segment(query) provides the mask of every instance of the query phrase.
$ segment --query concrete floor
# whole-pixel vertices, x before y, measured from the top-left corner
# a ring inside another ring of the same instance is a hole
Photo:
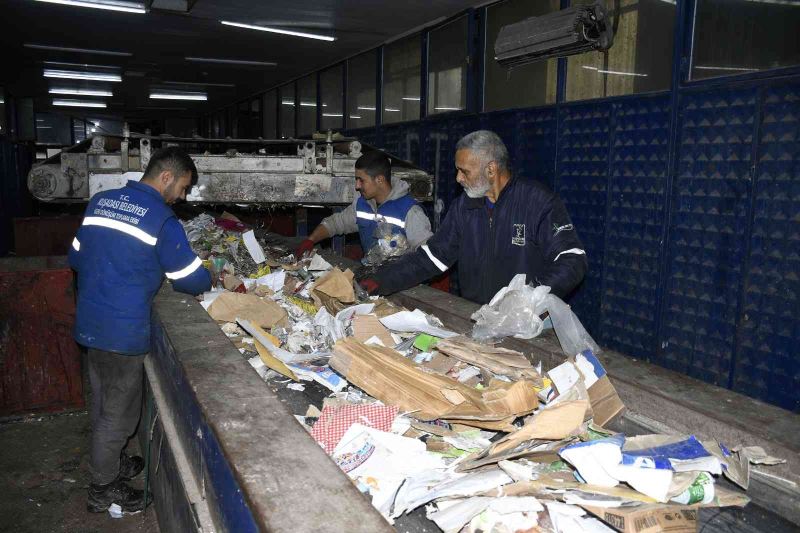
[[[86,512],[86,492],[89,481],[88,466],[88,450],[90,427],[88,415],[85,411],[38,417],[0,423],[0,485],[2,492],[0,496],[0,532],[37,532],[102,533],[159,532],[153,505],[143,514],[127,515],[119,519],[112,519],[107,513],[95,514]],[[143,473],[130,483],[137,488],[143,488]],[[132,453],[138,453],[137,439],[132,439],[127,450]]]

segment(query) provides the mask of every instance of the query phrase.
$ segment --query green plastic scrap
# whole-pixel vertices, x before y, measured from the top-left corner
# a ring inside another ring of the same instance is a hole
[[[437,343],[439,339],[433,336],[426,334],[422,333],[417,336],[413,344],[413,346],[421,351],[425,352],[429,352],[433,346]]]

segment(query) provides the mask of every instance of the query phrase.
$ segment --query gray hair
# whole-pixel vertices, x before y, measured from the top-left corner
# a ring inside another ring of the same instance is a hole
[[[475,153],[484,165],[491,161],[495,161],[498,166],[501,170],[509,170],[509,156],[507,148],[501,138],[494,132],[487,130],[478,130],[468,134],[460,139],[456,145],[456,151],[463,149],[469,150]]]

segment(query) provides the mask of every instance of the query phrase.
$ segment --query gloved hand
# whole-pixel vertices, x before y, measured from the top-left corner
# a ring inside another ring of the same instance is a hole
[[[365,289],[369,294],[373,294],[379,289],[379,285],[377,281],[372,278],[366,278],[359,281],[359,285]]]
[[[301,243],[297,248],[295,252],[295,256],[297,260],[301,259],[304,253],[312,251],[315,244],[311,239],[304,239]]]

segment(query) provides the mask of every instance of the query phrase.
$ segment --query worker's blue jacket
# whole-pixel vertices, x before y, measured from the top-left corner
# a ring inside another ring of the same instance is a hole
[[[130,355],[146,353],[150,346],[150,320],[152,300],[166,274],[176,290],[195,295],[210,289],[210,274],[190,248],[184,229],[158,191],[146,184],[129,181],[124,188],[97,193],[89,202],[81,225],[69,253],[69,262],[78,275],[78,297],[74,339],[83,346]]]
[[[396,199],[388,200],[379,206],[376,213],[363,197],[359,196],[356,205],[356,218],[362,249],[365,254],[376,244],[375,231],[380,221],[384,221],[390,225],[393,234],[401,234],[405,236],[406,217],[410,209],[416,205],[416,201],[408,194]]]
[[[457,261],[460,291],[463,297],[481,304],[486,303],[518,273],[526,273],[528,283],[550,286],[553,294],[563,298],[581,282],[587,269],[586,254],[565,208],[559,197],[544,185],[536,181],[512,178],[502,190],[494,205],[483,197],[475,199],[463,194],[451,205],[439,230],[417,251],[383,267],[374,274],[379,294],[390,294],[416,285],[425,280],[444,272]]]

